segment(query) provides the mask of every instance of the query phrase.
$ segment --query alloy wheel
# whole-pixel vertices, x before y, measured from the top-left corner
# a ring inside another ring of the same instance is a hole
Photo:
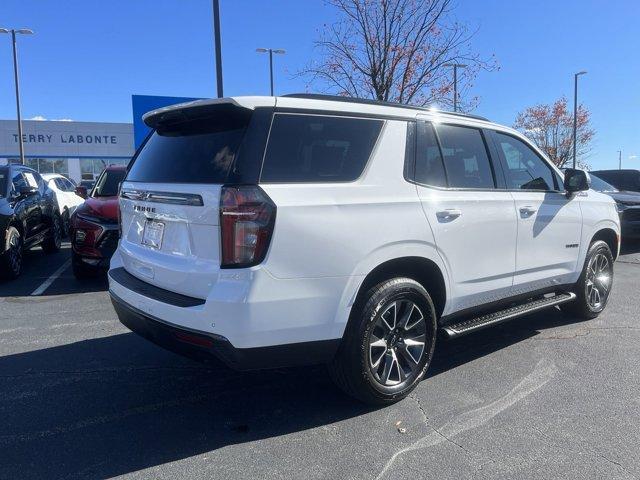
[[[425,317],[419,307],[413,301],[406,299],[394,301],[387,305],[378,316],[369,336],[369,342],[368,362],[370,371],[374,378],[382,385],[387,387],[397,385],[416,376],[419,371],[418,367],[424,352],[427,340],[427,329]]]
[[[613,269],[609,259],[602,253],[598,253],[590,259],[587,270],[585,290],[586,298],[590,308],[595,311],[601,311],[605,306],[611,288]]]
[[[8,257],[9,265],[12,272],[16,275],[20,272],[21,268],[22,256],[22,251],[20,237],[17,235],[12,235],[9,241],[9,248],[7,253]]]

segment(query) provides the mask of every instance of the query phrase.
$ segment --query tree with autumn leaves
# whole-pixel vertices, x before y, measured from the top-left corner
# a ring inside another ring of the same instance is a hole
[[[530,107],[518,114],[514,126],[537,144],[546,154],[550,160],[560,168],[571,166],[573,158],[573,112],[568,110],[568,103],[566,98],[562,97],[552,104],[540,104]],[[590,122],[590,113],[583,105],[579,105],[577,113],[576,148],[577,164],[584,168],[588,167],[585,158],[590,153],[590,145],[595,133]]]
[[[457,22],[452,18],[453,0],[325,0],[328,4],[336,8],[338,15],[335,23],[325,25],[316,44],[320,59],[299,73],[308,77],[315,88],[341,95],[418,105],[436,105],[450,108],[452,104],[453,72],[446,64],[461,63],[467,67],[459,70],[458,79],[459,104],[462,110],[470,110],[478,101],[474,98],[466,98],[472,82],[479,71],[497,68],[493,58],[486,60],[472,50],[471,41],[474,34],[466,25]]]

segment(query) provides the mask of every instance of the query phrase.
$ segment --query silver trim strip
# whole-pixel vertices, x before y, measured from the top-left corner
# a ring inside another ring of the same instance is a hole
[[[204,204],[202,197],[197,194],[166,192],[149,191],[128,189],[123,189],[120,196],[127,199],[157,203],[197,206],[203,206]]]

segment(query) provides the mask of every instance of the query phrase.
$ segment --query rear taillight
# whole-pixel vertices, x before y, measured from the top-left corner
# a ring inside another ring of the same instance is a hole
[[[220,222],[222,245],[221,268],[236,268],[253,266],[261,262],[264,258],[268,249],[275,223],[276,207],[269,197],[257,185],[245,185],[241,186],[224,186],[221,193],[220,206]]]

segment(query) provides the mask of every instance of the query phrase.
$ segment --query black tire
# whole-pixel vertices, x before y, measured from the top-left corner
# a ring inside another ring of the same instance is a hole
[[[7,228],[6,243],[3,248],[4,252],[0,257],[0,275],[6,279],[14,279],[18,277],[22,271],[23,249],[23,240],[18,230],[15,227],[11,226]]]
[[[98,269],[89,265],[83,263],[80,258],[76,253],[72,253],[72,268],[74,276],[78,280],[82,280],[96,277],[98,273]]]
[[[335,383],[349,395],[369,404],[384,405],[396,402],[407,396],[418,384],[429,367],[435,346],[437,328],[435,308],[429,294],[421,284],[409,278],[394,278],[374,286],[354,306],[338,353],[329,366],[329,372]],[[421,332],[424,325],[424,343],[421,352],[414,340],[423,336],[407,337]],[[394,329],[389,328],[388,322],[393,316]],[[389,375],[386,370],[393,371],[394,361],[396,365],[396,372]],[[373,346],[382,341],[384,346]],[[392,377],[397,377],[397,383]]]
[[[58,213],[54,213],[54,214],[51,220],[50,230],[49,234],[42,244],[42,248],[45,253],[50,254],[55,253],[59,251],[61,246],[62,232],[62,217]]]
[[[70,217],[68,209],[65,208],[64,212],[62,214],[62,238],[67,238],[69,237],[70,227]]]
[[[610,248],[606,242],[599,240],[591,244],[587,253],[582,272],[572,291],[577,295],[574,301],[561,305],[561,310],[569,315],[584,319],[592,319],[600,315],[606,306],[608,301],[613,282],[613,265],[614,261]],[[604,282],[597,280],[595,284],[590,278],[595,274],[591,268],[594,263],[604,264],[603,258],[606,259],[608,269],[606,273],[600,276],[604,278],[608,275],[608,282]],[[601,302],[594,302],[593,289],[595,286],[598,291],[598,297]],[[606,294],[601,294],[600,289],[605,290],[605,283],[607,283]]]

